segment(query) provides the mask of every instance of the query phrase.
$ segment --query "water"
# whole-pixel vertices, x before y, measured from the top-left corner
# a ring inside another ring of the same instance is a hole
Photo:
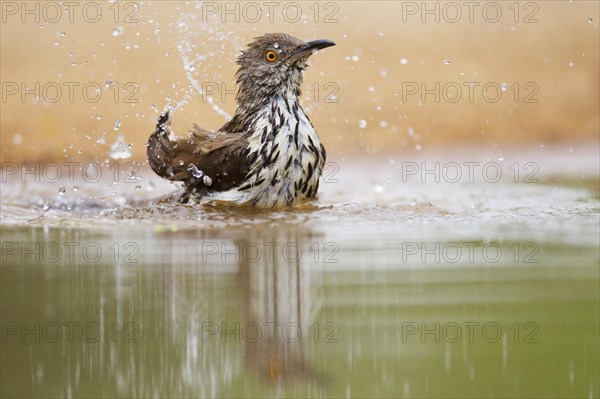
[[[504,175],[494,184],[479,176],[450,184],[451,159],[431,152],[418,159],[337,159],[325,172],[319,200],[296,209],[279,211],[244,209],[217,204],[201,208],[142,203],[175,189],[141,168],[136,182],[125,183],[129,170],[120,168],[118,185],[110,173],[94,185],[77,179],[59,196],[56,183],[22,182],[22,175],[3,177],[1,231],[2,397],[88,396],[249,397],[598,397],[599,214],[596,154],[579,148],[571,155],[546,149],[528,159],[540,168],[532,175],[514,151],[502,151],[502,157],[462,158],[480,162],[480,167],[495,161]],[[410,168],[441,163],[447,172],[438,183]],[[518,162],[519,177],[509,168]]]

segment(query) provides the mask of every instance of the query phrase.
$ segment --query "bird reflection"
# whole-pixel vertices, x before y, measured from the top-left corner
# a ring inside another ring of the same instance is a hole
[[[312,264],[309,247],[314,239],[305,231],[300,232],[296,229],[266,229],[238,242],[242,254],[240,261],[240,275],[243,288],[242,297],[242,322],[243,362],[247,371],[254,374],[260,380],[275,385],[286,385],[290,383],[324,382],[324,377],[312,369],[306,356],[306,346],[314,337],[314,329],[311,329],[311,317],[315,312],[312,293],[314,273],[311,273]],[[263,251],[256,257],[258,247]],[[256,250],[250,255],[251,249]]]

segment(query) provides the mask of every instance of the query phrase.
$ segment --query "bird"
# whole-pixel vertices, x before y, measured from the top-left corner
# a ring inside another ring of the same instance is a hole
[[[164,112],[160,115],[155,132],[150,135],[147,145],[148,163],[156,174],[169,180],[183,182],[183,190],[173,196],[176,202],[195,205],[216,201],[259,208],[279,209],[295,205],[316,197],[326,158],[326,151],[314,127],[300,104],[301,88],[308,58],[318,51],[336,45],[331,40],[316,40],[305,42],[286,33],[268,33],[254,39],[241,53],[237,59],[239,68],[236,74],[236,110],[232,118],[216,131],[206,130],[195,124],[186,137],[177,137],[171,129],[171,110]]]

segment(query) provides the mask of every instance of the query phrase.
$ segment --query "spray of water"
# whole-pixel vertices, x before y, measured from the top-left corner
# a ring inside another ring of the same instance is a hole
[[[212,107],[215,112],[227,120],[232,117],[214,101],[213,96],[207,94],[203,88],[201,82],[196,75],[199,65],[213,61],[220,62],[221,53],[218,54],[213,51],[199,51],[195,43],[199,43],[204,39],[209,38],[213,41],[221,43],[223,48],[230,46],[236,49],[240,48],[240,38],[234,32],[223,30],[222,26],[208,24],[198,20],[201,4],[196,4],[195,7],[199,11],[192,13],[182,11],[176,23],[174,34],[185,77],[189,84],[182,98],[174,101],[174,105],[167,106],[169,110],[175,111],[180,107],[186,104],[194,97],[200,95]],[[155,32],[160,42],[160,29],[156,29]]]

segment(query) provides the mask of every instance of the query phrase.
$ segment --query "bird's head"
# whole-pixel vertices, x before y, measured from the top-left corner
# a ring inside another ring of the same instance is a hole
[[[287,34],[281,33],[271,33],[256,38],[249,44],[247,49],[242,52],[237,61],[240,67],[237,73],[237,82],[239,86],[238,97],[238,102],[253,101],[264,98],[279,92],[284,95],[292,95],[299,96],[303,72],[307,65],[307,59],[313,54],[319,50],[335,45],[331,40],[318,40],[306,42]]]

